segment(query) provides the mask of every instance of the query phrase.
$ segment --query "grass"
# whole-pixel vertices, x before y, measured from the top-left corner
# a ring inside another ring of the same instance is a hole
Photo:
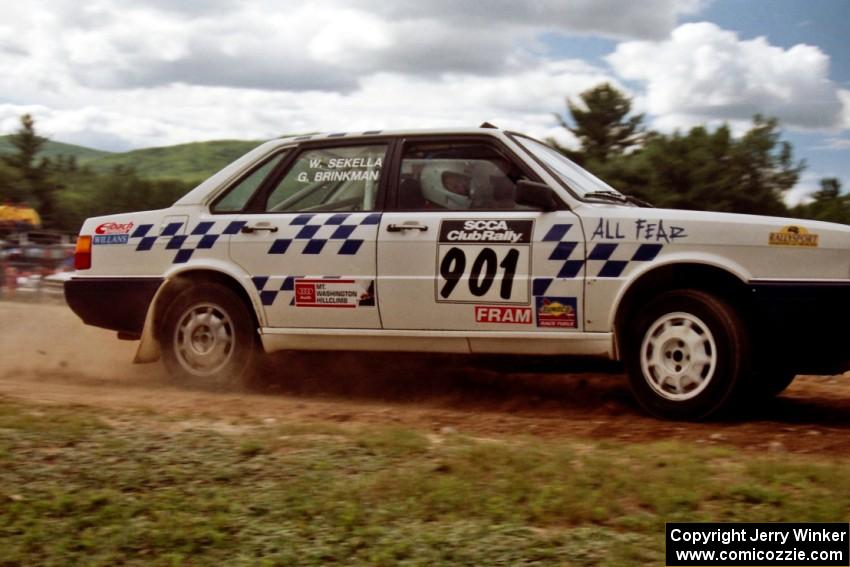
[[[662,564],[665,521],[846,521],[850,503],[850,471],[846,462],[741,453],[732,449],[665,443],[628,445],[610,442],[546,441],[530,438],[484,440],[458,434],[438,436],[402,429],[245,421],[223,423],[211,419],[186,421],[143,413],[115,414],[83,408],[46,408],[4,402],[0,404],[0,565],[131,564],[173,565],[213,563],[263,565],[317,564],[422,565],[442,564],[485,565],[548,564],[599,565]]]

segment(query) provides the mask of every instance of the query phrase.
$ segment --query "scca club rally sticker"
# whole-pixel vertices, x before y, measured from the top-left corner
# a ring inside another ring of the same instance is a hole
[[[487,304],[502,303],[529,304],[530,251],[533,228],[533,220],[505,219],[453,219],[443,221],[440,226],[436,271],[437,275],[436,302],[475,303]]]
[[[577,299],[574,297],[553,297],[541,296],[543,297],[536,297],[537,327],[577,328]]]
[[[95,229],[92,243],[96,245],[119,244],[126,244],[129,240],[129,233],[135,225],[131,222],[125,223],[108,222],[98,225]]]
[[[374,282],[370,281],[365,283],[346,279],[299,279],[294,282],[294,306],[302,307],[353,308],[375,306]]]

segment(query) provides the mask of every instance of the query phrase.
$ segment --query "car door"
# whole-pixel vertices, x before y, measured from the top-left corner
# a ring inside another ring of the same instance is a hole
[[[378,240],[378,298],[384,329],[498,331],[539,331],[576,332],[583,328],[581,317],[583,289],[584,240],[578,217],[568,210],[545,212],[516,204],[516,182],[523,178],[535,179],[533,172],[493,138],[443,138],[436,140],[410,138],[402,143],[394,172],[395,190],[389,201],[394,205],[383,214]]]
[[[249,273],[260,298],[268,327],[305,328],[381,328],[375,297],[376,260],[376,240],[380,217],[376,204],[388,145],[387,141],[367,141],[351,144],[337,141],[306,145],[294,151],[263,184],[246,212],[239,216],[240,230],[230,238],[230,258]]]

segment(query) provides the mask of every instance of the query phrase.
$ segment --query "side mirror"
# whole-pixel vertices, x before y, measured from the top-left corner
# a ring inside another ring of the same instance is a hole
[[[553,211],[558,209],[558,201],[552,189],[546,184],[525,179],[522,179],[516,182],[516,204],[528,206],[535,208],[540,209],[546,212]]]

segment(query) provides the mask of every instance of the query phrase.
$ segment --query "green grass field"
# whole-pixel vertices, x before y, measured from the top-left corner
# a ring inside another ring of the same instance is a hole
[[[611,442],[545,441],[529,437],[482,439],[451,432],[441,435],[392,428],[245,419],[226,421],[158,415],[147,412],[111,413],[86,408],[32,406],[0,401],[0,565],[135,564],[139,565],[222,564],[514,565],[519,564],[619,565],[662,564],[664,522],[690,520],[747,521],[846,521],[850,503],[850,469],[844,461],[742,453],[733,449],[668,443],[623,445]]]

